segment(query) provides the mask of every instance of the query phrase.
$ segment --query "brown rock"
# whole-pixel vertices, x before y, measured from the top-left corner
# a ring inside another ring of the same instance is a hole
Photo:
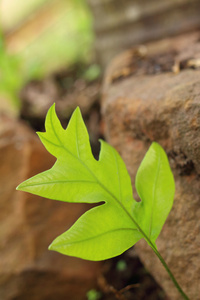
[[[83,115],[88,115],[90,112],[92,107],[98,106],[99,100],[99,93],[100,83],[96,82],[88,83],[83,79],[71,78],[70,74],[66,73],[48,77],[43,80],[35,80],[31,81],[22,89],[21,94],[21,98],[22,104],[21,113],[24,119],[29,119],[37,120],[43,123],[48,110],[51,105],[55,102],[58,115],[61,120],[64,121],[69,118],[76,107],[79,106],[81,110]],[[67,80],[72,82],[70,87],[67,87]]]
[[[116,0],[87,0],[93,14],[95,35],[96,33],[96,39],[95,43],[97,55],[101,64],[105,67],[111,59],[122,51],[140,43],[156,40],[164,37],[177,35],[200,27],[200,22],[199,13],[200,7],[200,0],[175,0],[171,1],[165,0],[160,1],[158,0],[142,0],[144,1],[137,0],[133,1],[129,0],[126,1],[122,0],[114,1]]]
[[[183,289],[191,299],[198,300],[200,293],[200,233],[200,183],[199,179],[200,169],[200,71],[197,65],[192,67],[187,62],[194,57],[197,62],[200,57],[198,51],[200,44],[198,34],[184,36],[174,39],[169,39],[147,45],[145,57],[137,57],[134,51],[126,52],[120,56],[110,65],[105,78],[102,105],[102,110],[106,126],[105,132],[108,140],[119,151],[126,163],[134,186],[134,179],[140,163],[152,141],[158,141],[167,152],[175,178],[176,186],[175,202],[172,210],[157,241],[158,248],[164,258]],[[160,262],[145,242],[140,241],[136,246],[139,256],[148,269],[170,297],[174,300],[181,299]],[[130,72],[124,75],[123,70],[128,67]],[[173,73],[174,67],[178,63],[178,67]],[[134,197],[138,198],[134,188]]]
[[[21,300],[26,299],[32,300],[45,299],[85,299],[86,292],[94,286],[99,264],[61,255],[47,250],[48,246],[56,236],[67,230],[72,224],[86,209],[85,205],[75,205],[57,202],[31,195],[27,193],[16,191],[16,186],[25,179],[52,166],[55,160],[53,157],[48,154],[35,134],[27,127],[23,124],[6,117],[1,117],[0,122],[0,191],[1,195],[0,200],[0,251],[1,255],[0,266],[0,299],[5,300],[17,299]]]

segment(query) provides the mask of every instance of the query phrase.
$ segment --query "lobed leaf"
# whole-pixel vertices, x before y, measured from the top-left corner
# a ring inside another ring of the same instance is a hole
[[[120,254],[129,248],[141,238],[142,236],[137,227],[132,221],[131,212],[135,201],[132,197],[131,181],[124,163],[116,150],[102,140],[99,162],[95,160],[92,154],[87,131],[78,108],[74,112],[66,130],[63,129],[55,113],[55,106],[51,106],[47,115],[45,124],[46,132],[38,134],[46,149],[58,159],[52,168],[29,179],[19,185],[18,189],[30,192],[34,194],[56,200],[71,202],[75,202],[96,203],[105,202],[106,204],[98,206],[85,213],[68,231],[60,236],[50,245],[50,249],[66,254],[92,260],[100,260],[112,257]]]
[[[143,237],[147,242],[155,244],[156,239],[172,206],[174,187],[173,177],[164,151],[157,143],[153,143],[146,155],[138,171],[136,178],[136,189],[142,201],[138,203],[133,199],[131,183],[125,164],[115,149],[105,142],[100,140],[101,146],[100,156],[98,161],[93,157],[87,131],[79,107],[75,110],[66,129],[61,126],[55,111],[55,104],[48,111],[45,123],[46,132],[37,134],[48,151],[58,159],[52,168],[33,177],[20,184],[17,189],[28,192],[51,199],[69,202],[104,203],[91,209],[82,215],[69,230],[58,237],[50,245],[49,249],[65,254],[91,260],[103,260],[120,254],[132,246]]]

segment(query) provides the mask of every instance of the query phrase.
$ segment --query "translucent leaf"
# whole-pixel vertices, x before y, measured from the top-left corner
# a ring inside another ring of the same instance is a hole
[[[132,246],[143,237],[150,244],[155,245],[155,241],[160,232],[172,205],[174,192],[174,181],[165,152],[157,143],[153,143],[146,155],[138,171],[136,178],[136,188],[142,201],[138,203],[132,197],[131,181],[124,163],[115,149],[102,140],[99,161],[95,159],[92,154],[88,133],[82,118],[79,108],[75,110],[68,125],[67,129],[63,129],[58,119],[53,105],[48,112],[45,124],[46,132],[38,133],[41,140],[48,151],[58,159],[52,168],[33,177],[20,184],[17,189],[25,191],[51,199],[69,202],[99,203],[99,205],[83,214],[68,231],[62,234],[53,241],[49,249],[65,254],[91,260],[101,260],[117,256]]]
[[[154,142],[149,149],[144,158],[138,170],[136,177],[136,189],[139,196],[140,196],[141,202],[134,207],[134,217],[136,221],[140,226],[147,236],[149,240],[154,243],[160,233],[161,230],[172,207],[175,189],[173,174],[172,174],[167,157],[164,151],[160,145]]]
[[[112,257],[120,254],[126,250],[143,237],[135,223],[133,222],[131,214],[135,200],[132,197],[132,191],[131,182],[124,163],[116,150],[105,142],[101,141],[101,149],[99,161],[95,160],[92,154],[87,131],[81,116],[79,108],[76,109],[66,130],[63,129],[56,115],[54,106],[52,106],[47,114],[45,126],[47,132],[38,134],[40,138],[47,150],[58,159],[52,168],[29,179],[19,185],[18,189],[51,199],[69,202],[78,202],[93,203],[104,202],[106,203],[90,210],[80,217],[78,221],[65,233],[60,236],[51,244],[50,249],[66,254],[92,260],[100,260]]]

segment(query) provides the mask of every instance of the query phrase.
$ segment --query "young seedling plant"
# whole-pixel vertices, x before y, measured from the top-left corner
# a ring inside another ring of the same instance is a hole
[[[51,199],[67,202],[86,203],[101,203],[83,214],[68,231],[57,237],[48,248],[66,255],[96,261],[108,259],[119,255],[131,247],[141,239],[144,239],[153,250],[165,268],[176,287],[184,299],[189,299],[179,285],[157,248],[156,240],[172,207],[175,188],[174,180],[165,151],[158,143],[153,142],[146,154],[137,172],[135,183],[136,189],[141,201],[137,202],[133,199],[131,181],[125,165],[117,151],[104,141],[100,139],[101,147],[99,160],[95,159],[92,153],[87,130],[81,115],[80,109],[76,108],[66,129],[62,127],[55,111],[55,104],[49,110],[46,117],[45,126],[46,132],[38,132],[39,137],[46,148],[57,159],[52,168],[29,179],[20,184],[17,189]]]

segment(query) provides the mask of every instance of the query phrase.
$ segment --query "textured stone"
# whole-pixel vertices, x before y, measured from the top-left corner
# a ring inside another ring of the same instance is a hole
[[[200,0],[175,0],[171,1],[165,0],[160,1],[158,0],[133,0],[135,1],[129,0],[87,0],[93,14],[94,24],[94,28],[96,35],[96,49],[99,60],[102,65],[106,66],[113,56],[119,53],[123,50],[127,49],[139,43],[143,43],[165,37],[180,34],[200,27],[200,22],[199,14],[200,8]]]
[[[200,98],[200,71],[198,67],[199,54],[198,50],[200,46],[199,32],[174,39],[169,39],[147,45],[145,57],[138,56],[138,48],[124,53],[113,61],[109,67],[105,77],[102,104],[102,110],[105,123],[105,132],[107,139],[120,153],[125,161],[132,179],[133,186],[136,173],[140,163],[152,141],[157,141],[162,145],[167,153],[175,177],[176,187],[174,206],[157,241],[157,247],[185,292],[189,295],[190,299],[198,300],[200,293],[200,198]],[[177,300],[181,298],[177,292],[160,262],[145,242],[141,241],[136,244],[136,248],[142,261],[158,282],[173,300]],[[195,61],[193,67],[188,63],[193,57]],[[133,188],[134,197],[139,200],[134,187]]]
[[[99,89],[100,83],[95,82],[88,84],[84,79],[71,78],[67,71],[66,74],[57,75],[57,78],[53,76],[47,78],[43,80],[35,80],[31,81],[25,86],[21,92],[21,98],[22,104],[21,113],[24,119],[33,119],[38,120],[43,122],[47,112],[50,106],[55,102],[58,115],[63,120],[69,119],[74,109],[79,106],[81,110],[84,115],[88,115],[91,111],[92,107],[98,105],[99,95]],[[70,89],[64,86],[66,80],[73,80],[73,84]]]
[[[53,157],[48,154],[35,134],[28,127],[23,124],[6,117],[1,116],[0,121],[0,236],[0,251],[1,255],[0,266],[0,299],[5,300],[23,300],[27,299],[31,300],[50,299],[85,299],[85,295],[88,290],[94,287],[96,275],[99,268],[99,264],[61,255],[47,250],[48,246],[56,236],[67,230],[80,215],[85,211],[86,207],[84,204],[76,205],[53,201],[15,190],[16,186],[27,178],[52,166],[55,160]]]

